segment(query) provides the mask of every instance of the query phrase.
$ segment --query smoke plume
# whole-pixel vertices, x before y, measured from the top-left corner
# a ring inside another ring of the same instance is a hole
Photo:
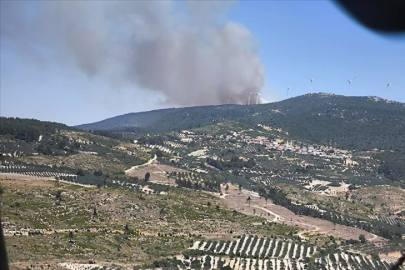
[[[45,1],[27,4],[20,1],[1,1],[1,38],[10,43],[21,56],[32,61],[53,61],[57,59],[59,65],[78,68],[90,78],[96,77],[106,80],[114,89],[127,84],[162,93],[166,98],[167,102],[185,106],[228,103],[228,96],[231,103],[245,103],[249,92],[258,93],[264,84],[265,70],[257,53],[258,45],[249,30],[240,24],[227,21],[227,12],[231,5],[228,1],[186,1]]]

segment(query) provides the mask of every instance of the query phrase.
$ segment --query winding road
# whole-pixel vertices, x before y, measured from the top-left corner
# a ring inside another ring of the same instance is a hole
[[[125,174],[129,173],[129,172],[138,168],[144,166],[152,164],[156,159],[157,161],[157,156],[155,155],[154,157],[147,162],[143,164],[134,166],[129,169],[125,170]]]
[[[277,220],[282,221],[285,219],[283,218],[279,215],[275,213],[274,212],[262,207],[256,206],[252,206],[255,208],[261,209],[262,210],[273,215],[274,217],[274,219],[270,222],[276,222]]]

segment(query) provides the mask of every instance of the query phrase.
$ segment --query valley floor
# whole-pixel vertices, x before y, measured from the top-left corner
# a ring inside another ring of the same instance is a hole
[[[2,200],[2,217],[10,262],[13,269],[47,269],[96,269],[95,266],[108,266],[125,269],[146,262],[151,262],[158,257],[176,256],[183,259],[181,252],[192,246],[195,240],[202,241],[234,241],[236,235],[258,235],[262,237],[273,235],[285,239],[297,237],[310,245],[322,244],[326,246],[330,235],[336,239],[357,239],[360,234],[364,234],[368,242],[384,244],[385,239],[355,228],[338,225],[334,228],[331,222],[304,216],[298,216],[283,207],[267,202],[256,194],[246,190],[239,191],[233,186],[222,196],[209,192],[198,192],[176,187],[171,195],[149,195],[142,193],[109,188],[105,189],[60,182],[32,177],[14,177],[10,174],[0,176],[0,184],[5,190]],[[262,270],[273,264],[278,267],[304,267],[302,262],[270,260],[242,261],[212,256],[217,265],[223,261],[233,265],[239,265],[234,269],[244,269],[246,264],[253,265],[259,264]],[[55,194],[57,190],[63,190],[61,205],[56,205]],[[164,210],[163,219],[159,217],[159,208],[167,203],[171,206]],[[126,236],[124,225],[129,224],[132,232]],[[92,212],[97,206],[98,218],[92,217]],[[267,227],[266,223],[280,224],[281,227],[273,226]],[[73,241],[69,241],[69,232],[73,232]],[[96,265],[89,265],[90,260],[96,260]],[[211,208],[206,206],[207,202],[212,204]],[[248,204],[247,197],[252,198]],[[388,254],[394,257],[398,254]],[[390,261],[389,255],[385,260]]]

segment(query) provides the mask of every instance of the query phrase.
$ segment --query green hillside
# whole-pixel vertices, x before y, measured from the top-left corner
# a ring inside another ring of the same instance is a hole
[[[54,134],[58,130],[73,130],[73,129],[63,124],[52,122],[41,121],[33,119],[9,118],[4,117],[0,117],[0,135],[7,136],[11,138],[22,140],[29,142],[37,140],[41,134],[42,136]]]
[[[60,123],[48,122],[31,119],[10,118],[0,117],[0,164],[10,165],[15,164],[28,164],[42,166],[44,165],[49,168],[63,167],[60,172],[66,173],[65,167],[69,168],[69,173],[75,172],[76,169],[83,169],[88,173],[92,173],[101,169],[105,172],[110,173],[123,173],[123,170],[134,165],[143,163],[150,158],[150,155],[137,148],[128,140],[122,139],[121,134],[102,130],[102,131],[97,130],[92,132],[88,132],[73,128]],[[23,172],[32,170],[32,167],[24,168]],[[41,167],[35,167],[36,170],[45,170]]]
[[[118,116],[87,127],[91,132],[59,124],[26,119],[1,118],[0,137],[0,187],[6,236],[11,262],[18,269],[35,269],[31,265],[50,264],[47,269],[60,269],[68,263],[75,261],[71,269],[100,269],[108,264],[109,269],[121,269],[116,263],[129,269],[233,269],[287,269],[348,269],[386,269],[390,266],[384,254],[403,250],[405,229],[403,202],[405,197],[404,104],[363,97],[346,97],[315,93],[275,103],[247,106],[231,105],[170,109]]]
[[[158,110],[139,113],[132,113],[107,119],[96,123],[81,125],[76,127],[87,130],[112,129],[118,131],[159,132],[173,131],[205,126],[226,121],[233,120],[252,125],[262,124],[283,129],[289,133],[293,138],[326,145],[331,145],[335,144],[340,147],[353,150],[368,150],[376,148],[387,150],[405,151],[405,125],[405,104],[383,100],[375,97],[350,97],[319,93],[305,95],[273,103],[246,106],[236,105],[229,105],[207,106]]]

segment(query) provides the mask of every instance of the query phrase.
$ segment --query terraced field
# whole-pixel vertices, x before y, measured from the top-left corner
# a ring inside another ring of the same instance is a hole
[[[41,168],[41,170],[38,169],[38,167],[23,165],[10,165],[8,166],[0,166],[0,173],[9,173],[18,175],[22,175],[35,177],[46,178],[64,178],[69,177],[73,179],[77,178],[77,175],[70,173],[66,172],[62,172],[59,170],[54,170],[48,169],[48,170]]]
[[[274,258],[270,259],[264,259],[244,258],[238,257],[232,258],[223,258],[216,256],[202,256],[198,257],[193,257],[188,260],[184,260],[183,263],[191,266],[185,269],[217,269],[220,267],[225,267],[229,266],[228,270],[229,269],[241,270],[248,269],[258,269],[262,270],[269,269],[275,269],[273,270],[283,269],[287,270],[292,269],[296,269],[298,270],[305,269],[305,265],[295,260]],[[198,267],[200,261],[201,267]]]
[[[197,250],[210,252],[211,253],[221,255],[234,255],[245,258],[251,257],[254,258],[288,258],[303,259],[312,255],[316,252],[316,247],[310,247],[306,245],[298,244],[291,242],[284,241],[271,238],[259,238],[256,236],[244,236],[237,240],[232,242],[211,242],[199,241],[195,242],[192,248]]]
[[[372,219],[373,219],[384,222],[391,225],[401,226],[405,226],[405,221],[404,219],[396,218],[391,218],[382,216],[374,215],[373,215],[368,216]]]
[[[318,269],[330,270],[341,269],[360,270],[367,269],[388,269],[390,265],[386,262],[372,257],[345,252],[336,252],[328,254],[325,250],[299,243],[273,238],[259,238],[256,236],[248,236],[244,235],[235,241],[195,241],[191,249],[201,254],[194,256],[184,256],[182,263],[189,269],[216,269],[228,266],[232,269],[244,270],[245,269],[254,269],[293,270],[308,269],[308,265],[310,264]]]
[[[236,258],[223,257],[207,255],[207,256],[190,257],[189,259],[183,260],[183,264],[187,267],[184,269],[226,269],[245,270],[249,269],[270,270],[301,270],[308,269],[308,264],[300,261],[288,258],[281,258],[261,259],[234,257]],[[363,256],[349,255],[342,253],[336,253],[325,257],[317,258],[315,261],[316,269],[329,270],[341,269],[360,270],[370,270],[374,269],[378,270],[389,269],[389,264],[382,261],[369,259]],[[230,268],[223,268],[228,266]]]
[[[355,270],[378,269],[389,269],[390,266],[387,262],[375,259],[369,258],[364,256],[342,253],[335,253],[322,257],[318,258],[317,257],[315,261],[322,270],[337,269],[351,269]]]

